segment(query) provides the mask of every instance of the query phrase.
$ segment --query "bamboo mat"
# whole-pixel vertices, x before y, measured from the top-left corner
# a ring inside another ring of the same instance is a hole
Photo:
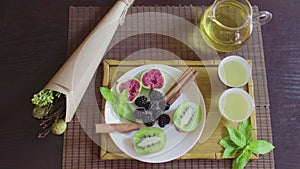
[[[100,148],[88,137],[78,121],[77,117],[74,117],[72,121],[68,124],[68,128],[64,136],[62,169],[85,168],[199,168],[203,169],[210,168],[231,168],[231,164],[232,160],[190,159],[186,160],[175,160],[170,162],[159,164],[149,164],[133,160],[101,160],[99,157]],[[262,41],[261,31],[260,27],[254,27],[252,37],[241,50],[225,55],[234,54],[242,55],[244,58],[252,60],[253,68],[254,95],[256,104],[257,138],[266,140],[272,142],[272,134],[267,84]],[[159,48],[166,49],[186,60],[197,60],[199,59],[188,47],[173,39],[161,35],[145,34],[129,38],[117,44],[106,54],[105,58],[110,59],[121,60],[128,55],[142,48]],[[70,7],[69,14],[68,52],[70,55],[105,14],[108,9],[99,7]],[[128,13],[149,12],[162,12],[176,15],[181,17],[192,23],[196,24],[201,14],[205,7],[186,6],[174,7],[132,7]],[[274,168],[274,159],[273,152],[266,155],[260,156],[258,160],[254,160],[250,161],[246,168],[262,168],[267,169]],[[96,80],[96,84],[102,84],[101,65],[95,76]],[[200,58],[210,60],[217,54],[214,52],[209,53]],[[154,59],[161,59],[151,55],[151,52],[145,51],[144,55],[148,55]],[[125,31],[120,33],[121,35],[128,33]],[[259,11],[256,6],[253,11]],[[95,87],[95,84],[90,84],[90,87]],[[219,53],[220,57],[225,54]],[[86,95],[92,94],[87,91]],[[150,39],[150,41],[145,41],[145,39]],[[162,59],[168,59],[168,55],[167,57]]]

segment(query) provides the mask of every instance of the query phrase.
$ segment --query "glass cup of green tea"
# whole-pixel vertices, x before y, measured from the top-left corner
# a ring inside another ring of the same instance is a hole
[[[252,71],[251,72],[251,67],[248,62],[248,61],[241,57],[236,55],[232,55],[224,58],[220,63],[218,67],[218,76],[222,83],[229,87],[242,87],[246,85],[249,81],[251,77]]]
[[[242,89],[238,88],[230,88],[223,92],[219,100],[219,110],[222,116],[226,119],[232,122],[241,122],[249,118],[253,112],[254,110],[254,102],[252,98],[247,92]]]
[[[246,0],[215,0],[213,4],[207,8],[202,16],[200,24],[200,28],[202,36],[204,40],[209,46],[218,51],[223,52],[228,52],[235,51],[239,49],[246,44],[247,40],[250,38],[254,24],[257,25],[261,25],[265,24],[271,20],[272,16],[271,12],[265,11],[261,11],[254,14],[252,8],[251,4]]]

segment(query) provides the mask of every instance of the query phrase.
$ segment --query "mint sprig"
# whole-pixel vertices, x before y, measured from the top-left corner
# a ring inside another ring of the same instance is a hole
[[[104,99],[113,105],[114,110],[119,116],[131,121],[133,120],[133,117],[129,116],[132,114],[132,111],[129,106],[127,101],[128,97],[128,89],[123,90],[120,94],[117,94],[110,89],[106,87],[101,87],[100,90],[101,95],[105,98]]]
[[[229,135],[220,140],[219,143],[223,148],[224,146],[224,151],[222,156],[223,158],[227,158],[236,157],[233,162],[232,165],[232,169],[243,169],[247,164],[252,154],[264,154],[268,153],[274,149],[275,147],[270,143],[266,141],[262,140],[257,140],[253,141],[252,134],[252,127],[248,119],[239,124],[238,128],[236,129],[232,127],[228,126],[226,126],[227,131]]]

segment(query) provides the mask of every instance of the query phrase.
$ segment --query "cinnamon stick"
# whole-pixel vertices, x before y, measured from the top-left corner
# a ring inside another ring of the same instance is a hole
[[[192,81],[194,81],[196,77],[198,74],[198,72],[197,71],[193,71],[192,75],[188,77],[188,79],[183,84],[179,90],[175,92],[175,93],[171,98],[167,100],[168,104],[170,104],[170,105],[174,103],[177,99],[184,91]]]
[[[96,133],[110,133],[117,132],[124,133],[136,130],[139,130],[140,129],[140,125],[137,123],[126,123],[122,124],[95,124],[96,129]]]
[[[189,66],[186,70],[178,79],[172,86],[165,95],[164,98],[166,101],[169,100],[169,99],[183,84],[188,77],[191,76],[194,70],[190,67]]]

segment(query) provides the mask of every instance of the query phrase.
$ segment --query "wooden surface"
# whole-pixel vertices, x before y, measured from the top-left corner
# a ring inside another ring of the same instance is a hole
[[[217,104],[217,102],[212,102],[212,98],[220,97],[218,96],[212,96],[211,87],[213,85],[222,87],[219,89],[214,89],[220,91],[213,93],[218,95],[228,88],[224,85],[218,85],[222,82],[218,81],[217,70],[220,60],[191,61],[185,60],[152,61],[147,60],[125,61],[109,60],[105,60],[103,64],[104,69],[103,82],[103,86],[111,88],[115,82],[121,75],[134,68],[142,65],[149,64],[162,64],[177,68],[183,72],[186,68],[188,66],[199,72],[199,74],[196,79],[197,84],[203,96],[206,108],[206,116],[216,110],[213,110],[219,106],[215,105],[209,105],[212,104]],[[222,119],[219,124],[212,136],[203,144],[198,142],[191,150],[178,159],[222,159],[223,148],[217,143],[227,134],[225,126],[231,126],[236,128],[238,124]],[[130,159],[130,157],[123,153],[114,143],[111,139],[109,135],[103,135],[102,140],[100,156],[101,160],[107,160]],[[254,109],[252,116],[251,114],[250,121],[252,126],[253,140],[257,140],[256,113]],[[253,99],[254,97],[254,87],[252,77],[247,85],[243,89],[248,92]],[[102,104],[102,112],[104,118],[104,112],[105,104]],[[251,159],[256,159],[259,157],[253,155]],[[104,101],[101,103],[105,103],[105,99]],[[251,64],[251,61],[248,62]]]
[[[2,98],[1,103],[0,147],[2,151],[0,158],[1,168],[50,168],[61,168],[62,158],[62,145],[63,137],[51,136],[44,140],[38,140],[36,136],[38,130],[36,121],[30,116],[33,106],[29,103],[33,93],[38,92],[50,79],[65,61],[67,56],[68,9],[70,5],[78,6],[87,5],[110,6],[115,2],[111,0],[98,0],[84,1],[80,0],[66,1],[54,1],[46,0],[42,1],[32,0],[25,1],[17,0],[1,0],[0,5],[0,44],[1,54],[0,61]],[[300,6],[297,0],[262,1],[258,0],[251,0],[252,4],[259,5],[261,10],[270,10],[273,14],[273,19],[269,24],[262,26],[266,66],[271,107],[271,113],[273,136],[275,147],[275,162],[276,168],[290,169],[299,168],[299,150],[300,126],[299,122],[300,98],[299,58],[300,54],[300,21],[298,15]],[[138,0],[135,5],[177,5],[181,4],[206,5],[211,4],[213,0],[188,0],[184,1],[176,0],[158,1]]]

